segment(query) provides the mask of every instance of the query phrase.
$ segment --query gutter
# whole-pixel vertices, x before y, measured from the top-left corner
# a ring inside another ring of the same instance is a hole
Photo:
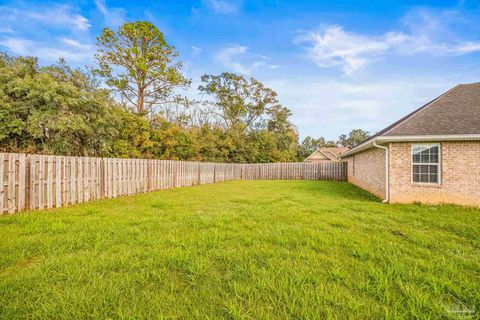
[[[480,134],[451,134],[447,135],[405,135],[391,136],[385,135],[377,137],[379,142],[394,142],[399,141],[397,142],[408,141],[423,141],[427,142],[432,141],[471,141],[480,140]]]
[[[384,146],[381,146],[376,143],[376,141],[373,141],[373,146],[377,148],[384,149],[385,151],[385,194],[385,199],[381,202],[385,203],[388,203],[389,201],[389,148]]]
[[[403,142],[409,142],[422,141],[426,142],[443,141],[475,141],[480,140],[480,134],[450,134],[448,135],[410,135],[386,136],[388,135],[374,137],[355,147],[339,155],[343,158],[368,149],[374,147],[376,143]]]

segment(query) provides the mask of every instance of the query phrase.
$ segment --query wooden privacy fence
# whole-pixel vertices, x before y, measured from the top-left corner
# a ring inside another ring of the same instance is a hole
[[[38,210],[65,206],[89,201],[171,188],[234,180],[293,180],[297,179],[316,180],[331,180],[342,181],[346,180],[346,163],[289,163],[243,164],[214,163],[166,160],[75,157],[0,153],[0,213],[12,213],[25,210]]]

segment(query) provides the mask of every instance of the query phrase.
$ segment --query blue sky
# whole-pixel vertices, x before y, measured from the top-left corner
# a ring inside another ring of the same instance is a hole
[[[480,1],[474,1],[253,1],[242,0],[158,1],[114,1],[110,0],[48,1],[15,1],[0,1],[0,50],[13,54],[39,56],[41,64],[50,64],[62,56],[75,67],[94,64],[95,38],[104,27],[115,28],[124,21],[147,20],[156,24],[165,35],[169,43],[176,46],[184,63],[184,73],[193,80],[192,89],[186,93],[194,97],[200,75],[232,71],[257,78],[279,93],[280,101],[293,111],[292,118],[302,137],[308,135],[333,139],[355,128],[361,128],[374,133],[458,83],[480,82]]]

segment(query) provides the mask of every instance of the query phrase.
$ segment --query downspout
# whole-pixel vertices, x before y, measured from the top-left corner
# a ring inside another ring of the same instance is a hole
[[[373,145],[375,147],[380,148],[385,150],[385,173],[386,184],[385,186],[386,190],[385,199],[381,202],[385,203],[388,203],[389,201],[389,148],[384,146],[378,145],[374,140]]]

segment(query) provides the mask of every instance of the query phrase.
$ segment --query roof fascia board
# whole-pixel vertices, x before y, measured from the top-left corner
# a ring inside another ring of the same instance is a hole
[[[309,159],[320,150],[318,149],[316,150],[306,158],[302,161],[305,161]]]
[[[466,140],[480,140],[480,134],[453,134],[451,135],[423,135],[389,136],[388,135],[384,136],[380,136],[377,138],[379,142],[414,141],[443,141]]]
[[[334,161],[338,161],[338,157],[336,156],[331,152],[327,150],[325,151],[320,151],[324,156],[330,160]]]
[[[357,146],[339,156],[343,158],[365,150],[369,149],[373,147],[374,142],[381,144],[382,143],[397,142],[420,141],[480,141],[480,134],[462,134],[458,135],[432,135],[398,136],[379,136],[375,138]]]

